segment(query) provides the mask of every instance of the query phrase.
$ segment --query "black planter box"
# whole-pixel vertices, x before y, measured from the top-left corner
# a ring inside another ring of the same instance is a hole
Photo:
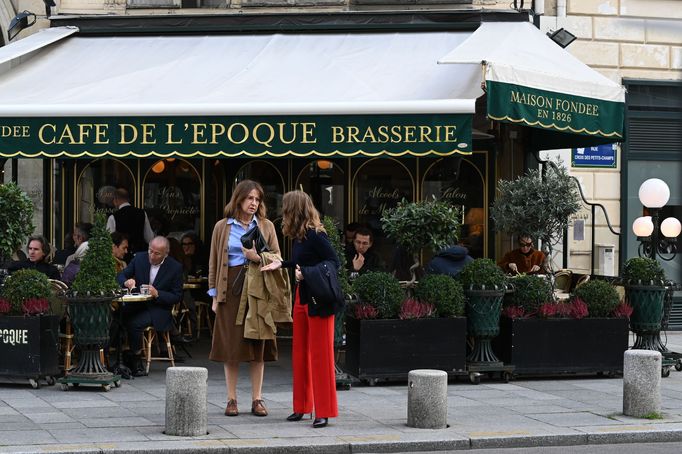
[[[466,366],[466,317],[450,318],[435,318],[404,320],[393,319],[387,320],[357,320],[348,316],[346,320],[346,334],[347,342],[345,356],[345,367],[347,372],[372,384],[377,379],[389,379],[402,380],[407,379],[409,370],[418,369],[434,369],[449,372],[462,372]]]
[[[515,365],[515,375],[545,375],[601,373],[616,374],[622,373],[624,352],[628,349],[628,320],[623,318],[547,319],[515,319],[501,318],[500,335],[493,340],[493,349],[503,363]]]
[[[59,316],[50,315],[48,316],[0,316],[0,376],[34,378],[51,377],[59,373],[58,363],[59,321]]]

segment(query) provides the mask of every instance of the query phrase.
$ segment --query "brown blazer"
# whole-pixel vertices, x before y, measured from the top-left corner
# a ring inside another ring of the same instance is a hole
[[[225,303],[230,285],[227,278],[228,274],[228,259],[227,246],[231,228],[224,217],[215,224],[212,236],[209,259],[208,289],[215,288],[217,300],[220,304]],[[258,222],[259,228],[269,247],[271,252],[275,254],[281,254],[274,225],[270,220],[258,218]]]

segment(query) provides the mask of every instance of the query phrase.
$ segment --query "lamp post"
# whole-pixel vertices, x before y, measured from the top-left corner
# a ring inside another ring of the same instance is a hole
[[[648,257],[654,260],[660,259],[664,261],[670,261],[674,259],[677,253],[677,238],[680,234],[682,227],[679,220],[673,217],[668,217],[661,222],[659,217],[660,211],[670,199],[670,189],[664,181],[656,178],[652,178],[643,182],[639,189],[639,200],[648,210],[650,215],[637,218],[633,223],[632,228],[639,242],[638,255]],[[661,341],[659,329],[657,333],[639,337],[635,344],[642,348],[656,350],[662,353],[664,357],[664,373],[670,369],[666,367],[666,361],[672,359],[673,352],[669,351]],[[669,313],[670,308],[664,306],[661,316],[665,319],[665,314]],[[666,292],[670,290],[668,283]]]
[[[659,217],[660,211],[670,199],[670,191],[665,181],[655,178],[651,178],[642,183],[639,189],[639,200],[649,211],[651,215],[637,218],[633,223],[632,228],[640,243],[638,251],[639,255],[655,259],[659,258],[665,261],[673,260],[677,253],[677,238],[680,234],[682,227],[679,220],[673,217],[669,217],[660,222]]]

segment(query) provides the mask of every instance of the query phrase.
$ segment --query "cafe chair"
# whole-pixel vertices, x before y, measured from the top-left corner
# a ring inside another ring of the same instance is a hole
[[[563,269],[556,272],[554,277],[555,279],[555,290],[565,293],[569,293],[571,289],[572,281],[572,271],[570,270]]]
[[[581,276],[576,283],[574,290],[584,283],[589,281],[591,276],[589,275],[591,274],[585,274]]]
[[[199,339],[202,329],[207,328],[212,338],[213,332],[213,321],[211,317],[211,307],[208,302],[200,301],[196,301],[197,319],[197,329],[196,338]],[[205,327],[203,326],[205,322]]]
[[[147,326],[143,332],[143,353],[145,360],[145,371],[147,375],[150,369],[151,361],[155,360],[164,361],[170,361],[172,367],[175,367],[175,363],[172,344],[171,343],[169,332],[165,332],[157,333],[153,326]],[[159,336],[166,346],[167,357],[161,356],[161,350],[159,347]],[[159,356],[152,356],[152,348],[156,348],[157,352],[159,352]]]
[[[59,340],[59,349],[62,356],[63,354],[63,363],[62,365],[65,377],[72,368],[72,356],[74,349],[74,336],[68,309],[68,303],[64,295],[68,288],[67,284],[55,279],[50,279],[49,282],[51,291],[54,297],[62,303],[64,308],[63,314],[60,321]]]
[[[187,336],[191,338],[193,333],[192,334],[192,330],[191,321],[189,315],[189,309],[185,306],[183,302],[181,302],[174,305],[171,312],[176,326],[181,334]]]

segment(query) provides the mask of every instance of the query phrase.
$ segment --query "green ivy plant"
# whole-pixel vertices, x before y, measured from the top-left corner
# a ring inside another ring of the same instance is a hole
[[[11,182],[0,185],[0,233],[0,262],[8,260],[12,257],[12,255],[34,230],[33,219],[33,213],[34,207],[33,203],[27,195],[13,182]]]
[[[340,266],[338,272],[339,282],[345,295],[351,292],[345,254],[341,239],[340,231],[335,220],[329,216],[323,216],[322,223],[339,260]]]
[[[590,280],[577,287],[574,293],[575,297],[583,300],[588,308],[588,313],[590,317],[610,317],[618,305],[620,301],[619,295],[614,287],[606,281],[594,280]]]
[[[462,285],[450,276],[444,275],[428,274],[424,278],[420,279],[415,289],[415,296],[422,301],[426,302],[435,306],[438,316],[443,317],[456,317],[464,315],[465,302],[465,298]]]
[[[553,165],[548,167],[543,175],[539,170],[531,169],[525,174],[512,181],[508,180],[501,180],[498,185],[499,193],[491,208],[491,218],[495,223],[497,229],[510,235],[527,236],[541,240],[543,252],[550,258],[552,251],[552,245],[560,240],[571,216],[577,213],[582,208],[576,183],[562,165]]]
[[[368,304],[374,307],[379,313],[379,318],[397,318],[400,311],[400,306],[405,296],[404,292],[400,285],[399,281],[389,273],[381,272],[368,272],[358,277],[353,281],[352,286],[353,293],[357,295],[361,304]]]
[[[507,279],[504,273],[493,260],[486,258],[479,258],[473,260],[464,266],[458,277],[465,291],[470,290],[500,290],[505,288]]]
[[[419,254],[422,248],[429,248],[435,252],[457,243],[461,225],[461,213],[460,209],[442,201],[434,199],[415,202],[408,202],[404,199],[395,207],[384,211],[381,220],[383,230],[389,238],[393,239],[413,255],[414,263],[410,270],[412,274],[412,283],[416,282],[415,271],[419,264]]]
[[[622,276],[623,281],[629,285],[643,285],[662,286],[665,280],[665,273],[662,267],[658,261],[647,257],[636,257],[627,260],[624,265]]]
[[[532,313],[537,312],[542,304],[553,301],[553,291],[551,285],[547,280],[535,275],[525,274],[509,279],[515,291],[506,295],[504,299],[504,305],[522,307],[525,313]]]
[[[80,269],[72,285],[72,290],[76,292],[78,296],[110,296],[120,288],[116,280],[115,263],[112,252],[112,242],[110,234],[106,228],[106,219],[102,213],[96,213],[88,244],[88,249],[80,264]]]
[[[20,315],[22,312],[22,306],[25,301],[32,299],[48,299],[52,294],[48,278],[45,274],[33,269],[23,269],[15,272],[6,279],[2,289],[2,297],[10,303],[10,315]]]

